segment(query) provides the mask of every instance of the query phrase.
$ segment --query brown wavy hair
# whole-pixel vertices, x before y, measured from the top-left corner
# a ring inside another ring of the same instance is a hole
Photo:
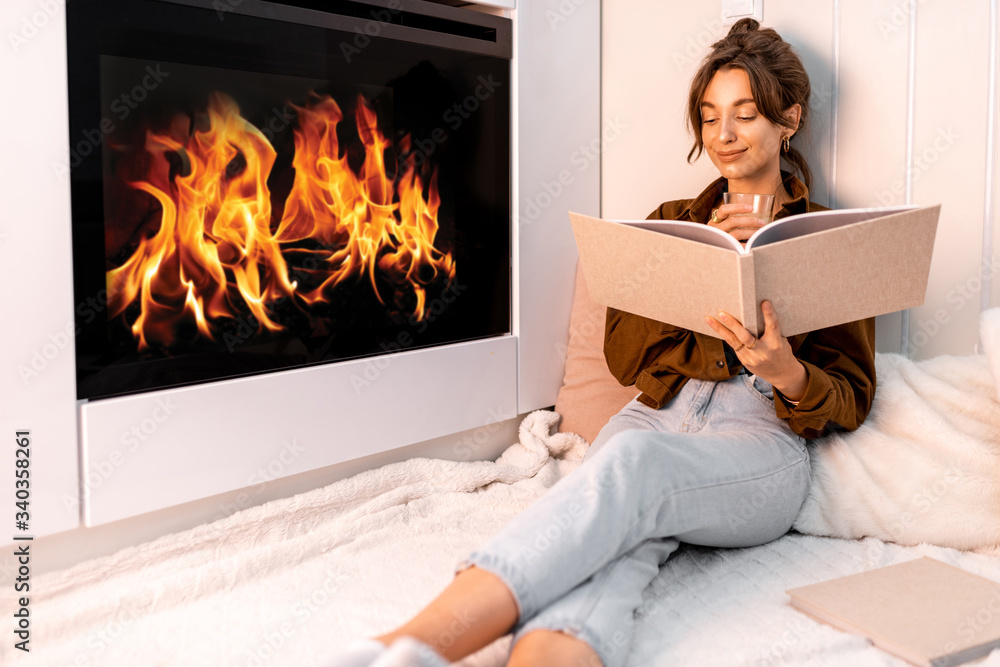
[[[796,103],[802,107],[796,136],[807,126],[811,89],[809,79],[802,62],[789,44],[774,29],[762,28],[755,19],[743,18],[733,26],[725,37],[714,44],[692,80],[688,103],[688,122],[694,136],[694,144],[687,158],[689,163],[700,156],[704,149],[701,133],[701,105],[705,91],[715,73],[720,70],[741,69],[747,73],[753,98],[760,113],[772,123],[794,130],[782,113]],[[789,150],[781,154],[792,167],[792,172],[798,171],[807,187],[811,186],[811,172],[803,154],[792,145]]]

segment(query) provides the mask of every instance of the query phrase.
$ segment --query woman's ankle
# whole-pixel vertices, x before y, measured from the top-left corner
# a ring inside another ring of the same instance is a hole
[[[472,566],[461,571],[438,597],[408,622],[394,630],[373,638],[387,645],[402,637],[410,637],[425,644],[449,661],[457,661],[489,644],[496,639],[508,633],[517,620],[517,605],[513,595],[499,578],[484,570]]]

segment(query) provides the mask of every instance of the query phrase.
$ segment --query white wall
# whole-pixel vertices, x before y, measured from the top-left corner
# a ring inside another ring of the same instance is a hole
[[[514,330],[518,337],[518,413],[552,406],[562,382],[577,253],[566,212],[571,210],[596,216],[600,207],[601,141],[616,134],[606,122],[602,128],[600,111],[601,59],[600,40],[601,0],[527,0],[515,11],[516,125],[516,187],[514,195],[517,259]]]
[[[68,140],[66,73],[65,14],[57,2],[51,15],[32,0],[6,0],[0,13],[0,82],[4,103],[0,105],[0,127],[5,131],[0,169],[0,277],[3,281],[3,325],[0,331],[0,433],[4,447],[0,465],[0,494],[10,500],[9,511],[0,526],[0,544],[7,544],[13,535],[36,536],[73,528],[79,524],[79,510],[71,501],[79,494],[74,345],[73,341],[74,311],[70,233],[70,202],[68,177],[58,175],[52,165],[66,164]],[[31,429],[28,531],[15,531],[13,508],[14,492],[14,432],[21,429]]]
[[[613,218],[643,218],[663,201],[693,196],[718,175],[707,158],[690,167],[685,161],[691,142],[685,128],[685,103],[689,81],[708,46],[724,33],[714,3],[663,2],[659,0],[616,0],[604,4],[602,15],[602,122],[617,122],[623,129],[619,137],[606,143],[602,160],[601,215]]]
[[[941,354],[969,354],[976,348],[980,304],[1000,304],[989,267],[991,257],[1000,261],[1000,242],[993,233],[997,215],[996,136],[996,65],[997,0],[963,0],[949,3],[911,0],[816,0],[807,6],[793,0],[764,0],[764,25],[774,27],[799,50],[813,84],[813,124],[806,152],[814,172],[814,199],[838,207],[899,203],[943,204],[926,302],[905,316],[895,314],[879,317],[879,349],[924,358]],[[602,116],[626,118],[629,131],[607,148],[602,168],[602,214],[609,217],[643,217],[662,201],[696,195],[717,174],[706,157],[691,167],[684,162],[691,142],[683,123],[686,92],[691,76],[711,43],[729,30],[719,21],[720,3],[656,2],[652,0],[617,0],[604,6],[602,40],[603,62]]]

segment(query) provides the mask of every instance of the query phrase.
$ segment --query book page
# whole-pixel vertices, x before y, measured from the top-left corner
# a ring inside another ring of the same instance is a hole
[[[873,219],[904,211],[917,209],[917,206],[901,206],[845,209],[813,212],[792,216],[774,221],[755,232],[746,243],[747,252],[754,248],[806,235]]]
[[[662,220],[646,220],[644,221],[615,221],[621,224],[666,234],[723,248],[735,250],[741,253],[747,252],[741,243],[729,234],[706,224],[684,221]]]

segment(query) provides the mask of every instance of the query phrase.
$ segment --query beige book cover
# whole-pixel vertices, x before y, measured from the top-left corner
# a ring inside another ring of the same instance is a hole
[[[784,337],[921,305],[924,301],[940,206],[832,210],[795,215],[773,222],[758,230],[745,246],[726,233],[703,224],[678,221],[612,221],[569,212],[588,289],[596,303],[716,337],[703,318],[723,310],[735,316],[757,337],[765,327],[759,305],[765,298],[774,304]]]
[[[877,647],[914,664],[929,667],[950,667],[981,658],[1000,646],[1000,584],[931,558],[921,558],[786,591],[794,607],[821,621],[843,630],[868,637]]]

